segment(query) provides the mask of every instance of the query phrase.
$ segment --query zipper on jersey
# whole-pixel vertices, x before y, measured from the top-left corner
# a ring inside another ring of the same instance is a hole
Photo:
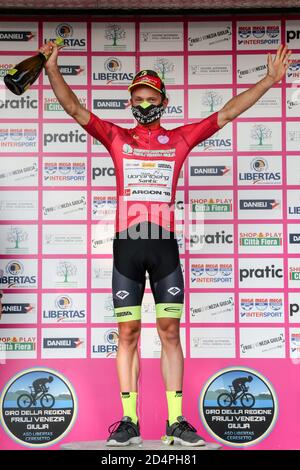
[[[148,137],[149,151],[150,149],[150,139],[151,131],[148,127]]]

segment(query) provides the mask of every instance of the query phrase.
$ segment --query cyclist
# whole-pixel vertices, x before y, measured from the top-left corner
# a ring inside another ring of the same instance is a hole
[[[52,383],[53,382],[53,378],[54,377],[50,376],[47,378],[39,378],[33,381],[32,386],[34,390],[34,394],[33,398],[35,399],[37,397],[38,393],[43,392],[44,394],[47,390],[46,384],[48,383]]]
[[[175,444],[190,445],[205,445],[204,440],[182,414],[183,354],[179,334],[184,296],[184,282],[180,264],[177,240],[174,231],[174,207],[176,186],[180,170],[191,149],[230,122],[256,102],[275,83],[281,80],[289,65],[287,47],[279,46],[274,60],[268,55],[268,74],[255,85],[227,102],[224,107],[201,121],[168,130],[161,126],[160,119],[168,104],[164,83],[156,73],[150,70],[142,70],[134,78],[129,88],[131,109],[137,124],[134,128],[127,129],[100,118],[80,104],[78,99],[60,73],[57,64],[58,48],[53,42],[49,42],[39,49],[51,55],[45,65],[53,91],[64,110],[71,116],[90,134],[104,145],[112,157],[116,172],[117,207],[113,245],[113,269],[112,288],[115,313],[118,323],[119,335],[118,350],[116,360],[124,418],[110,426],[107,444],[121,446],[141,442],[139,421],[136,410],[139,361],[137,346],[141,328],[141,306],[145,285],[145,273],[148,272],[156,307],[157,327],[162,346],[161,368],[166,390],[168,417],[166,424],[166,435],[173,436]]]
[[[243,391],[245,392],[246,390],[246,383],[251,382],[252,382],[253,378],[253,377],[249,375],[248,377],[243,377],[237,378],[232,381],[232,384],[234,391],[233,399],[235,399],[238,393],[238,392]]]

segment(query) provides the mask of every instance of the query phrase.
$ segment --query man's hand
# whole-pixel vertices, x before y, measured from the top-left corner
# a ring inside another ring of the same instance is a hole
[[[218,113],[218,124],[221,129],[226,124],[234,119],[256,103],[274,84],[281,80],[286,72],[288,67],[291,62],[289,58],[291,51],[287,51],[287,46],[280,45],[273,61],[271,54],[268,54],[267,64],[268,68],[268,71],[264,78],[262,79],[253,86],[229,100]],[[251,55],[248,60],[251,60]]]
[[[274,60],[269,52],[268,54],[267,61],[268,70],[267,76],[271,78],[274,84],[278,82],[282,79],[286,72],[292,60],[288,60],[292,51],[291,50],[287,50],[287,46],[280,45],[278,48]]]
[[[53,67],[57,67],[57,62],[58,52],[64,45],[59,46],[58,47],[56,43],[52,41],[49,41],[41,47],[39,48],[39,52],[50,56],[46,62],[45,67],[46,70]]]

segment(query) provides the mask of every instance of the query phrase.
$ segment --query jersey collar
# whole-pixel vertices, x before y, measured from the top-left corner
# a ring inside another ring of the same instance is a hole
[[[151,132],[156,131],[158,131],[162,129],[162,127],[160,124],[160,122],[157,123],[150,123],[150,124],[146,126],[142,124],[138,123],[134,129],[138,131],[140,131],[148,133],[150,129]]]

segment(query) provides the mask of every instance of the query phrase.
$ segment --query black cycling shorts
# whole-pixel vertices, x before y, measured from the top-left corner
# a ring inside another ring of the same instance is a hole
[[[112,286],[114,310],[117,321],[122,322],[141,319],[141,307],[146,281],[146,270],[149,274],[150,285],[154,298],[157,318],[168,317],[181,319],[184,299],[184,281],[181,267],[177,240],[173,232],[167,232],[164,228],[149,222],[138,223],[134,228],[141,228],[140,232],[135,230],[130,233],[130,229],[116,233],[113,242],[113,267]],[[133,233],[141,232],[140,238],[132,238]],[[151,238],[154,232],[158,234],[158,238]],[[153,232],[153,228],[159,231]]]

